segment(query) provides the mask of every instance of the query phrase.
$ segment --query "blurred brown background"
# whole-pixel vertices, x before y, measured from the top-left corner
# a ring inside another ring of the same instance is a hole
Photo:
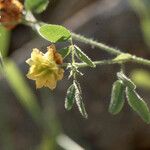
[[[35,122],[28,111],[21,104],[4,78],[2,76],[0,83],[0,135],[0,150],[32,150],[36,149],[43,150],[63,149],[57,142],[55,146],[56,137],[61,133],[64,133],[86,150],[150,150],[150,126],[144,123],[137,114],[132,111],[126,103],[121,113],[115,116],[108,113],[108,107],[110,100],[110,96],[112,84],[116,79],[116,72],[119,71],[119,66],[115,65],[111,66],[100,66],[95,69],[87,68],[81,69],[84,74],[79,80],[83,91],[83,96],[89,116],[87,120],[83,119],[80,115],[76,106],[69,112],[64,109],[64,101],[67,89],[71,83],[67,78],[68,73],[66,70],[66,75],[63,81],[59,82],[57,87],[53,92],[47,89],[35,90],[34,82],[27,80],[37,97],[38,102],[43,111],[43,117],[47,125],[44,127]],[[83,35],[125,51],[148,59],[150,58],[150,50],[143,34],[141,24],[142,12],[137,12],[128,0],[50,0],[48,9],[43,13],[36,17],[42,20],[51,23],[64,25],[72,31]],[[46,46],[51,44],[41,38],[28,27],[23,25],[19,25],[12,31],[9,52],[9,57],[13,59],[22,71],[24,75],[27,73],[28,66],[25,64],[25,60],[30,57],[30,55],[32,48],[46,49]],[[94,60],[98,60],[106,58],[111,58],[113,57],[99,49],[80,43],[77,44]],[[139,93],[144,97],[150,107],[150,97],[149,90],[144,90],[138,88]],[[126,64],[126,71],[129,76],[131,70],[137,68],[143,68],[143,66],[132,64]],[[146,71],[150,69],[145,67]],[[150,1],[148,7],[150,9]]]

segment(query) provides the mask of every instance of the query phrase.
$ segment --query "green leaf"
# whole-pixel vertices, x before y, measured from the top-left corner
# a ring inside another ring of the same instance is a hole
[[[47,24],[42,26],[41,26],[39,30],[40,35],[45,39],[53,43],[59,42],[63,42],[68,40],[71,36],[71,35],[70,31],[65,28],[65,27],[58,25]]]
[[[7,56],[8,52],[9,45],[10,39],[10,31],[5,28],[2,26],[0,26],[0,51],[2,55],[3,56]]]
[[[117,75],[119,80],[122,80],[125,85],[126,86],[132,88],[130,89],[135,89],[136,87],[136,86],[126,75],[121,72],[118,72]]]
[[[61,49],[60,48],[59,52],[63,58],[63,59],[67,57],[70,53],[71,52],[70,47],[66,47]]]
[[[4,66],[5,64],[4,68],[5,74],[4,74],[12,90],[18,98],[19,101],[23,106],[32,116],[35,120],[35,121],[39,121],[40,115],[39,115],[41,110],[36,100],[36,98],[32,91],[26,82],[22,74],[14,62],[10,60],[6,60]]]
[[[26,10],[28,10],[32,11],[36,13],[40,13],[44,11],[47,7],[49,2],[49,0],[25,0],[25,5],[24,3]]]
[[[91,67],[97,67],[95,65],[89,57],[76,45],[74,45],[74,46],[76,50],[76,54],[79,59],[84,62]]]
[[[78,107],[79,111],[84,118],[88,118],[88,115],[85,109],[85,108],[82,97],[82,93],[80,85],[77,81],[73,81],[75,82],[73,83],[75,87],[75,100]]]
[[[75,90],[75,85],[73,84],[68,88],[67,93],[65,100],[65,107],[67,110],[71,110],[75,100],[75,92],[76,88]]]
[[[149,109],[147,105],[141,97],[137,94],[135,90],[128,88],[126,88],[126,94],[129,105],[131,106],[133,110],[137,112],[142,119],[147,123],[150,123],[150,114]]]
[[[122,81],[118,80],[115,82],[114,82],[111,95],[111,101],[109,107],[109,112],[115,115],[116,114],[120,112],[123,107],[125,99],[124,101],[124,97],[125,87]]]

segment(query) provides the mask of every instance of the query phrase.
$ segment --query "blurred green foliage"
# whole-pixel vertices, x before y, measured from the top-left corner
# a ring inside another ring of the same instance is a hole
[[[49,2],[49,0],[25,0],[25,3],[24,3],[26,10],[28,10],[32,11],[36,13],[40,13],[44,11],[47,7]]]
[[[145,41],[149,47],[150,45],[150,1],[148,0],[129,0],[129,2],[133,8],[138,14],[140,16],[141,24],[141,29],[142,29]]]
[[[4,72],[4,74],[12,90],[18,98],[19,101],[28,112],[32,115],[34,119],[38,120],[40,112],[40,108],[37,102],[36,98],[28,84],[26,82],[23,76],[23,75],[14,62],[10,60],[6,60],[8,61],[5,61]]]
[[[0,51],[2,55],[3,56],[7,56],[9,46],[10,38],[10,31],[6,29],[2,26],[0,26]]]
[[[145,89],[150,89],[150,72],[143,69],[135,69],[137,70],[133,70],[131,73],[131,76],[132,80],[136,85]]]

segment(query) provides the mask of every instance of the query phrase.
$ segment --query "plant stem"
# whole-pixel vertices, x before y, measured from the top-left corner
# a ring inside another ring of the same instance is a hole
[[[120,64],[120,62],[119,61],[109,60],[103,60],[99,61],[94,61],[92,62],[96,65],[109,65],[116,64]],[[78,67],[79,68],[90,67],[88,64],[84,63],[75,63],[74,65]],[[65,63],[61,66],[64,67],[66,67],[71,64],[69,63]]]
[[[74,81],[76,78],[76,70],[75,63],[76,65],[75,60],[75,50],[73,42],[72,37],[70,38],[71,50],[71,54],[72,64],[71,62],[72,70],[72,74]]]
[[[121,63],[120,66],[120,71],[125,74],[125,64]]]
[[[93,62],[96,66],[101,65],[107,65],[118,64],[122,66],[122,70],[124,70],[124,64],[131,61],[132,62],[141,64],[150,66],[150,61],[149,60],[141,59],[143,58],[133,56],[133,58],[127,61],[121,62],[123,61],[118,61],[111,59],[107,60],[93,61]],[[73,64],[79,68],[90,67],[88,64],[84,63],[75,63]],[[70,63],[65,63],[61,66],[63,67],[67,67]]]
[[[72,64],[73,66],[75,63],[75,55],[74,46],[72,38],[70,40],[71,48],[71,52]]]
[[[120,50],[110,47],[102,43],[94,41],[95,40],[90,39],[78,34],[74,33],[72,33],[72,36],[74,39],[84,43],[87,44],[97,47],[111,54],[116,55],[124,54],[128,54],[130,53],[125,53],[120,51]],[[127,61],[133,61],[131,62],[138,63],[144,65],[150,66],[150,60],[135,56],[136,55],[132,55],[132,59]]]
[[[114,48],[108,46],[102,43],[94,41],[95,40],[90,39],[78,34],[74,33],[72,33],[72,37],[76,40],[84,43],[87,44],[97,47],[108,52],[109,53],[114,54],[112,55],[117,55],[122,54],[122,52],[118,50],[117,50]]]
[[[118,64],[118,62],[114,62],[111,60],[104,60],[100,61],[96,61],[92,62],[97,66],[98,65],[107,65]],[[75,65],[79,68],[90,67],[88,64],[84,63],[76,63]]]
[[[135,63],[138,63],[144,65],[150,66],[150,60],[139,57],[135,56],[132,56],[132,60],[131,61]]]
[[[124,54],[128,54],[123,52],[122,52],[119,50],[115,48],[111,47],[99,42],[93,40],[85,37],[83,36],[72,32],[72,34],[71,32],[73,38],[78,41],[81,42],[85,43],[86,44],[90,44],[88,45],[94,46],[109,53],[110,54],[117,55]],[[132,56],[131,60],[127,60],[128,63],[129,61],[132,62],[148,66],[150,66],[150,60],[135,56],[136,55],[132,55]],[[33,26],[37,25],[41,26],[39,25],[44,24],[44,22],[38,21],[34,18],[34,21],[24,20],[24,22],[23,23],[27,25],[33,27],[31,28],[35,28],[36,31],[37,29]],[[96,63],[99,62],[100,62],[101,65],[101,61],[98,61],[94,63],[98,64]],[[83,64],[85,63],[81,63],[79,64]],[[84,65],[85,67],[88,65]],[[117,63],[119,62],[114,62]],[[32,17],[34,17],[33,15]]]

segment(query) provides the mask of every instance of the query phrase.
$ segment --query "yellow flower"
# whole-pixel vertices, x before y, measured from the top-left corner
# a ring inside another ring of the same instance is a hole
[[[54,45],[50,45],[52,46],[47,47],[47,51],[45,54],[39,51],[37,48],[33,49],[33,51],[31,54],[31,58],[26,61],[27,64],[29,64],[30,68],[28,73],[27,76],[29,79],[35,80],[36,84],[36,88],[40,88],[44,86],[49,88],[52,90],[56,87],[57,81],[62,79],[63,78],[64,70],[58,65],[63,63],[61,55],[59,53],[58,54]]]

